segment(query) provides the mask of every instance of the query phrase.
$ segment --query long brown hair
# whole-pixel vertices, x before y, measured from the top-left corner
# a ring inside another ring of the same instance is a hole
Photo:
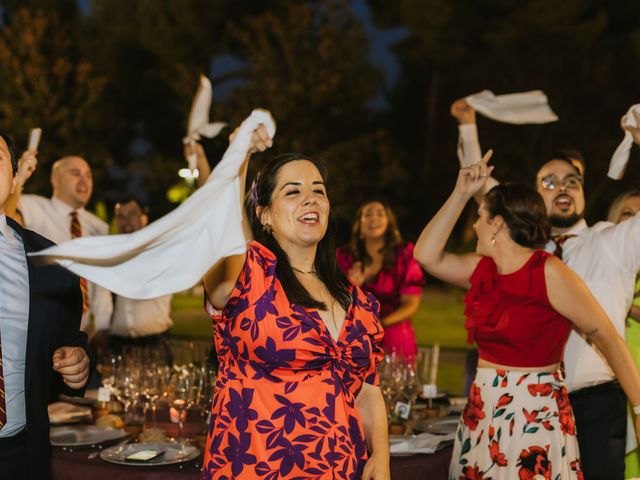
[[[288,256],[278,243],[271,231],[265,231],[256,211],[257,207],[270,207],[277,180],[277,176],[281,168],[292,161],[304,160],[310,162],[318,169],[326,186],[328,182],[328,173],[326,165],[322,160],[313,158],[299,153],[288,153],[271,159],[259,172],[246,198],[246,206],[249,217],[253,238],[270,250],[277,257],[276,273],[290,302],[309,308],[327,310],[325,303],[317,300],[311,295],[299,281],[290,264]],[[328,228],[323,238],[319,241],[314,264],[318,277],[326,287],[332,296],[346,312],[351,304],[351,297],[349,283],[345,274],[337,267],[335,241],[335,224],[330,211]]]
[[[398,247],[403,243],[403,239],[399,230],[396,217],[393,211],[387,202],[379,199],[372,199],[360,205],[356,215],[352,230],[352,234],[350,242],[350,248],[355,260],[361,262],[365,265],[372,264],[372,259],[366,249],[365,242],[362,237],[361,228],[361,220],[365,207],[373,203],[380,203],[384,208],[387,218],[388,224],[384,236],[384,245],[380,252],[383,254],[383,268],[390,268],[395,264]]]

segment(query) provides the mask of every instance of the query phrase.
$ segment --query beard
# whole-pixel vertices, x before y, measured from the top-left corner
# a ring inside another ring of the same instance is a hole
[[[571,227],[583,218],[584,212],[579,213],[575,212],[569,215],[563,215],[553,214],[549,216],[549,220],[552,226],[556,228],[562,228],[562,229]]]

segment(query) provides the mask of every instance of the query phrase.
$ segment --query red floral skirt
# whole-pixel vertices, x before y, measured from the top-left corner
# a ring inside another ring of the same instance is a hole
[[[462,414],[455,441],[449,478],[455,480],[547,480],[584,479],[581,470],[574,418],[565,387],[557,373],[533,373],[479,368],[470,392],[469,400]]]

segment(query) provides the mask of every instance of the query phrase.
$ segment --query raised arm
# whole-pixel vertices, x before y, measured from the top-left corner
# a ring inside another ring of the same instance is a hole
[[[549,257],[545,264],[545,277],[547,285],[547,293],[551,304],[557,311],[570,320],[584,336],[587,342],[591,343],[604,355],[633,406],[640,406],[640,375],[624,341],[618,333],[604,311],[583,281],[570,269],[555,257]],[[636,433],[640,435],[640,415],[635,416]]]
[[[211,173],[211,168],[203,148],[199,142],[195,142],[191,143],[184,144],[184,156],[188,159],[193,154],[195,154],[197,158],[197,167],[199,175],[196,180],[196,186],[201,187],[207,180]]]
[[[459,254],[450,253],[444,250],[447,241],[458,219],[469,199],[483,187],[494,167],[488,167],[487,163],[493,153],[490,149],[480,163],[460,170],[454,190],[445,203],[424,228],[415,246],[414,257],[426,270],[434,276],[449,283],[469,289],[469,280],[481,257],[475,253]]]
[[[210,303],[217,308],[222,308],[228,299],[232,291],[236,281],[241,272],[245,259],[245,254],[240,255],[234,255],[223,259],[211,268],[204,277],[203,280],[205,291]],[[249,159],[253,153],[264,151],[272,146],[272,140],[266,128],[261,124],[253,133],[251,146],[249,149],[248,154],[240,170],[240,197],[239,199],[243,214],[243,225],[245,238],[247,242],[251,239],[251,234],[249,224],[243,202]],[[236,132],[234,131],[229,138],[232,142]]]
[[[5,214],[10,217],[22,225],[22,216],[17,210],[21,194],[25,184],[34,172],[37,166],[37,151],[33,150],[26,150],[22,155],[19,161],[17,176],[16,186],[13,192],[8,198],[5,204]]]
[[[476,110],[463,98],[455,101],[451,107],[451,114],[458,122],[459,135],[457,149],[457,155],[461,167],[467,167],[479,163],[482,159],[481,149],[479,139],[476,120]],[[482,189],[478,190],[474,196],[474,198],[478,204],[482,203],[485,194],[499,182],[490,176]]]

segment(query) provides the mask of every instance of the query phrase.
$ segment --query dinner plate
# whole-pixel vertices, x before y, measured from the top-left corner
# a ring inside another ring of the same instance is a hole
[[[169,465],[182,463],[197,458],[201,451],[196,447],[188,445],[181,446],[173,443],[138,443],[136,444],[129,444],[122,446],[116,446],[105,449],[100,453],[100,457],[107,462],[123,465],[145,467]],[[153,450],[162,452],[163,454],[150,460],[144,461],[136,461],[126,460],[126,457],[144,450]]]
[[[459,421],[459,417],[438,417],[436,418],[431,418],[419,421],[414,426],[414,430],[418,432],[425,432],[435,434],[446,434],[455,433],[457,429]]]
[[[124,430],[108,427],[102,427],[94,425],[86,426],[72,426],[51,428],[50,433],[50,438],[52,446],[67,447],[73,447],[94,445],[122,438],[128,435]]]

